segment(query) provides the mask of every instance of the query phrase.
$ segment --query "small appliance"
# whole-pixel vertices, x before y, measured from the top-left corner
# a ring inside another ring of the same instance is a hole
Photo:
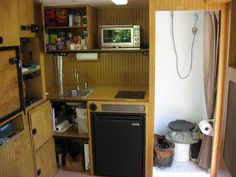
[[[140,25],[106,25],[100,27],[101,29],[101,47],[104,48],[118,48],[116,49],[122,48],[135,49],[139,49],[140,47]]]

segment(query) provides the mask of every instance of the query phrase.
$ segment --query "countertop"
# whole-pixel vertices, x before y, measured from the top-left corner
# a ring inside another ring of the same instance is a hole
[[[63,100],[70,101],[109,101],[128,102],[148,102],[148,87],[138,86],[133,87],[127,86],[120,86],[116,85],[118,86],[93,86],[89,89],[93,90],[93,92],[85,98],[77,97],[66,97],[59,95],[59,89],[56,87],[52,88],[48,90],[47,98],[51,100],[58,100],[65,101]],[[119,91],[145,91],[145,98],[143,99],[129,99],[115,98],[115,97],[118,92]],[[63,92],[65,92],[71,89],[65,89],[65,91]]]

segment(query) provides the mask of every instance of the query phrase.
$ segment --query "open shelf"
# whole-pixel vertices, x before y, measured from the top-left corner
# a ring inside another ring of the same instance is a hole
[[[142,49],[97,49],[81,50],[59,50],[51,51],[47,51],[48,54],[66,53],[125,53],[123,52],[132,53],[147,53],[148,55],[149,51],[149,48],[144,48]]]
[[[64,26],[50,27],[46,27],[46,30],[50,30],[63,29],[86,29],[87,28],[87,24],[86,26]]]
[[[56,137],[62,137],[73,138],[77,138],[88,139],[88,134],[79,134],[78,130],[78,126],[74,125],[67,130],[68,131],[62,132],[55,132],[54,135]]]

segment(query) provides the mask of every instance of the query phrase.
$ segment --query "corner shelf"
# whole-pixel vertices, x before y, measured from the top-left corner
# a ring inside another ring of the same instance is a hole
[[[88,139],[88,134],[79,134],[78,129],[79,128],[75,125],[74,125],[67,130],[68,131],[62,132],[55,132],[54,135],[55,137],[74,138]]]

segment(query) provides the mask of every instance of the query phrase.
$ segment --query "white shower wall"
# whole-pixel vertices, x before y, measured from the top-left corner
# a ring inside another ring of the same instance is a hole
[[[197,13],[199,18],[197,24],[198,32],[196,36],[193,53],[193,66],[189,78],[183,80],[178,77],[176,69],[176,63],[171,34],[171,20],[170,11],[165,11],[161,12],[156,12],[156,30],[155,69],[155,128],[155,133],[161,134],[165,134],[168,126],[168,123],[177,119],[184,119],[193,122],[198,123],[202,120],[207,118],[204,93],[203,72],[203,30],[204,20],[202,11],[174,11],[174,31],[177,51],[179,58],[179,64],[180,72],[184,75],[186,74],[190,65],[191,53],[191,46],[193,37],[192,30],[194,23],[194,13]]]

